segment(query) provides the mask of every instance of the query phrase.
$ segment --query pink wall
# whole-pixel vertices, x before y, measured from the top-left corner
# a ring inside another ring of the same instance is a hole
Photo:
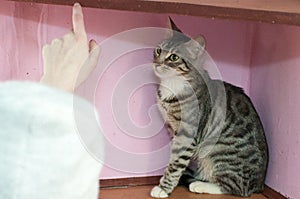
[[[300,136],[299,132],[300,128],[300,58],[300,27],[261,24],[257,26],[254,38],[254,43],[252,52],[251,71],[251,86],[250,93],[253,100],[263,121],[267,136],[270,153],[270,160],[266,184],[283,194],[291,198],[300,198],[300,158],[299,154],[300,148]]]
[[[152,50],[154,46],[162,37],[160,30],[144,29],[137,31],[133,28],[158,27],[165,27],[167,23],[167,15],[151,14],[94,9],[84,9],[86,25],[89,36],[95,38],[102,46],[101,60],[96,71],[87,84],[82,87],[81,94],[93,101],[99,110],[102,125],[107,142],[106,160],[107,166],[102,170],[101,178],[114,178],[135,176],[156,175],[162,174],[162,168],[168,163],[168,154],[169,138],[163,126],[155,104],[155,85],[157,81],[152,72],[151,65]],[[71,29],[71,7],[1,1],[0,14],[0,80],[18,79],[23,80],[38,80],[42,73],[42,65],[41,50],[43,45],[56,37],[60,37]],[[251,39],[253,31],[253,24],[234,21],[226,21],[206,19],[194,17],[172,16],[175,22],[189,35],[203,34],[207,40],[208,51],[216,63],[223,79],[243,87],[249,93]]]
[[[158,168],[164,167],[168,160],[168,149],[169,139],[164,128],[160,129],[162,125],[160,117],[155,106],[155,85],[157,81],[151,70],[151,59],[153,46],[162,38],[161,29],[145,29],[145,27],[166,27],[167,15],[126,12],[95,9],[84,9],[86,25],[89,36],[95,38],[102,46],[101,60],[96,71],[87,84],[82,87],[81,94],[90,99],[98,107],[104,132],[108,145],[106,161],[107,165],[102,172],[101,178],[113,178],[162,174],[163,170]],[[265,126],[270,152],[270,161],[266,184],[291,198],[300,198],[300,175],[298,170],[300,163],[299,155],[300,143],[299,129],[300,107],[300,66],[300,28],[290,26],[259,24],[235,21],[205,19],[194,17],[172,15],[173,19],[183,31],[192,36],[201,33],[207,38],[207,50],[217,65],[223,79],[244,88],[253,100]],[[18,79],[23,80],[38,80],[42,73],[42,65],[41,50],[43,45],[56,37],[62,37],[71,27],[71,7],[1,1],[0,12],[0,80]]]

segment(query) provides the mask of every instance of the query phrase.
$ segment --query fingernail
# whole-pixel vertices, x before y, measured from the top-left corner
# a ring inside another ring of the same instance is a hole
[[[81,5],[77,2],[73,5],[75,6],[79,6]]]

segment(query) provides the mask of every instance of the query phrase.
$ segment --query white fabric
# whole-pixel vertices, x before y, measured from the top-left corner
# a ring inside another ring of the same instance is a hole
[[[0,84],[0,199],[97,199],[99,187],[98,180],[102,164],[94,158],[88,151],[80,136],[78,125],[86,126],[89,131],[99,129],[93,120],[86,115],[87,110],[94,111],[94,107],[86,101],[80,98],[65,92],[36,83],[24,82],[8,82]],[[103,150],[102,140],[95,140],[98,144]],[[74,99],[77,103],[75,108]]]

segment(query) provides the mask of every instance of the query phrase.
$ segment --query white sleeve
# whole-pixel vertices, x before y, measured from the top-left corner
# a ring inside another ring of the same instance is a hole
[[[101,128],[99,124],[94,106],[81,98],[65,92],[36,83],[24,82],[6,82],[0,84],[0,174],[1,178],[0,183],[0,198],[11,199],[15,198],[30,199],[55,199],[59,198],[66,199],[97,199],[99,188],[99,176],[102,166],[102,161],[89,151],[89,146],[103,154],[104,149]]]

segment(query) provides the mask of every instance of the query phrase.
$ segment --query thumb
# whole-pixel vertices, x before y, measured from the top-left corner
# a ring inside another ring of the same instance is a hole
[[[89,41],[89,52],[91,52],[94,48],[98,47],[98,46],[97,42],[93,39]]]
[[[98,60],[100,56],[101,49],[99,45],[97,44],[95,40],[91,40],[89,43],[89,59],[88,57],[90,64],[91,64],[96,66],[98,62]]]

